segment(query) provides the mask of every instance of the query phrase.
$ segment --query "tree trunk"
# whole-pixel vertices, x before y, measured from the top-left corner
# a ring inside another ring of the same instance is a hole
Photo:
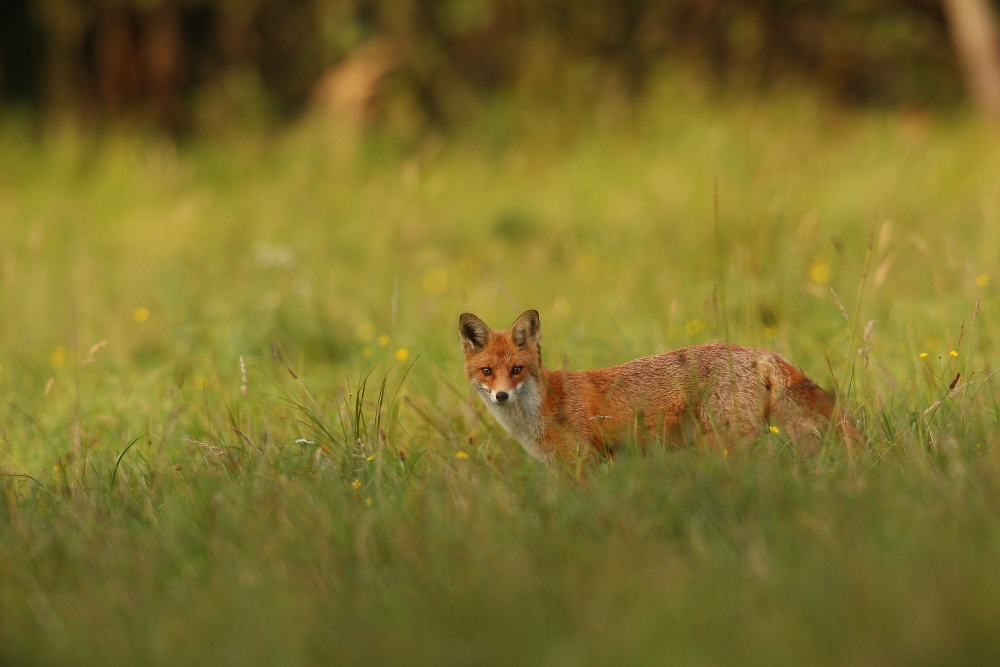
[[[994,13],[989,0],[942,0],[951,33],[967,85],[979,109],[995,120],[1000,121],[1000,45]]]

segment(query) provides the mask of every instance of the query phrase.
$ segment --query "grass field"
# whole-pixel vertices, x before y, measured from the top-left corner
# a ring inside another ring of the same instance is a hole
[[[1000,659],[1000,406],[996,403],[1000,266],[1000,135],[962,116],[835,111],[812,99],[698,101],[667,87],[628,122],[610,112],[567,130],[556,117],[521,120],[501,110],[451,135],[414,144],[386,135],[353,137],[311,121],[265,136],[249,133],[178,145],[134,131],[53,131],[38,137],[15,118],[0,122],[0,661],[18,664],[851,665],[997,664]],[[542,468],[496,426],[463,381],[456,320],[467,309],[504,328],[526,307],[541,311],[546,365],[583,370],[714,338],[774,348],[843,398],[871,445],[851,459],[836,443],[808,457],[777,435],[729,453],[692,441],[581,468]]]

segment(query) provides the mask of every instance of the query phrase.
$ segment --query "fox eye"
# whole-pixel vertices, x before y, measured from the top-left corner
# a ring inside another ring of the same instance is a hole
[[[481,369],[481,371],[484,376],[488,376],[492,375],[492,369],[488,367],[485,367]]]
[[[512,369],[511,374],[514,375],[519,375],[522,371],[523,370],[522,366],[514,366]]]

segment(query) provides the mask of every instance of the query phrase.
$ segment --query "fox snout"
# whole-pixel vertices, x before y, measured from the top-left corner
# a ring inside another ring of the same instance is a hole
[[[505,391],[492,391],[491,394],[491,399],[495,402],[501,404],[505,403],[513,397],[513,393]]]

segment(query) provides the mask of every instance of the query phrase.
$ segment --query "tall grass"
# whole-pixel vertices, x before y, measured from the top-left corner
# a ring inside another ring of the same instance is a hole
[[[280,135],[178,145],[124,131],[52,133],[33,139],[13,120],[0,131],[0,661],[46,664],[353,664],[881,664],[994,663],[1000,655],[1000,543],[995,342],[1000,148],[994,131],[962,118],[832,111],[809,99],[694,101],[668,86],[645,110],[556,133],[548,119],[501,134],[485,123],[412,146],[385,136],[347,138],[309,121]],[[870,443],[852,457],[834,442],[808,456],[776,434],[734,453],[681,442],[578,469],[542,468],[501,431],[464,385],[455,329],[459,312],[474,311],[499,328],[530,306],[541,310],[545,361],[550,367],[591,368],[713,338],[774,348],[841,396]]]

